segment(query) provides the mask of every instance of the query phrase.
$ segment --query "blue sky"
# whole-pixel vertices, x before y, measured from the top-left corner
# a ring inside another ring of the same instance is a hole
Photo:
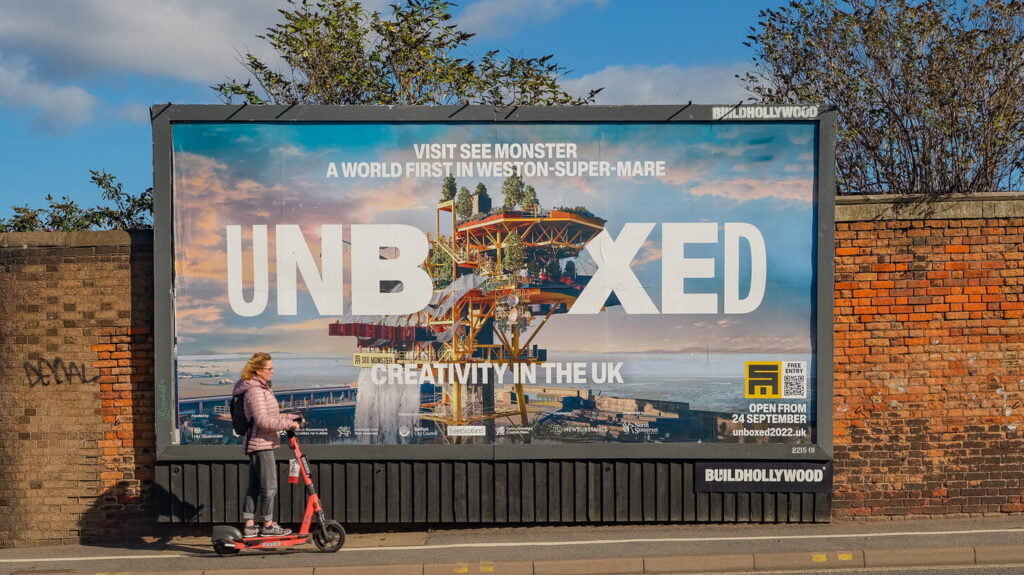
[[[248,51],[267,55],[266,45],[255,36],[277,21],[276,10],[286,3],[276,0],[5,0],[0,25],[0,122],[0,218],[9,217],[12,205],[42,206],[44,195],[69,196],[85,207],[100,203],[99,191],[89,182],[89,170],[106,170],[118,176],[129,192],[136,193],[152,185],[151,142],[148,107],[155,103],[210,104],[220,103],[210,86],[230,76],[242,76],[237,54]],[[553,53],[559,63],[572,71],[563,83],[578,94],[603,85],[598,104],[733,103],[744,95],[734,75],[749,69],[750,50],[740,44],[760,9],[781,4],[763,0],[729,0],[725,2],[686,0],[481,0],[461,3],[455,12],[462,29],[478,34],[471,44],[476,55],[495,48],[530,57]],[[363,4],[381,10],[387,1],[373,0]]]

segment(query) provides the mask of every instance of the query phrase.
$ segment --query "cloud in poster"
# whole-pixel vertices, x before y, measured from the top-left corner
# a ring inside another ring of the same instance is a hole
[[[309,181],[268,185],[252,179],[236,177],[226,163],[197,154],[177,153],[175,165],[175,211],[179,276],[186,281],[206,279],[224,282],[226,266],[226,225],[243,225],[243,238],[250,238],[250,225],[286,223],[301,226],[308,245],[320,246],[319,226],[326,223],[361,224],[388,219],[390,213],[396,220],[407,219],[410,212],[427,212],[427,203],[436,192],[416,180],[408,179],[387,182],[371,181],[361,183],[346,193],[325,194],[323,186]],[[246,239],[243,243],[243,261],[252,261],[251,242]],[[304,204],[313,204],[307,209],[300,209]]]
[[[805,178],[789,178],[789,179],[769,181],[750,179],[736,179],[725,181],[705,181],[693,187],[687,189],[687,193],[696,196],[717,196],[742,201],[771,198],[806,203],[810,203],[813,199],[811,192],[814,187],[813,181]]]
[[[179,298],[175,311],[177,330],[182,333],[207,333],[221,329],[224,325],[224,307],[215,305],[200,305],[192,308],[184,298]]]
[[[276,323],[245,327],[224,326],[220,329],[202,332],[193,332],[183,341],[179,338],[182,353],[186,355],[204,352],[223,353],[251,353],[258,350],[270,350],[296,354],[333,356],[351,353],[355,347],[354,338],[334,337],[328,335],[328,327],[332,320],[328,318],[316,318],[294,323]]]
[[[576,316],[558,316],[551,319],[534,342],[555,354],[570,353],[648,353],[652,352],[681,353],[705,352],[709,348],[719,353],[810,353],[810,333],[805,329],[800,329],[797,324],[775,320],[776,325],[784,326],[785,330],[774,330],[767,334],[751,333],[749,322],[730,320],[722,322],[683,316],[647,316],[643,319],[623,317],[613,310],[610,314],[586,317]]]
[[[635,268],[642,268],[654,262],[659,262],[662,257],[662,250],[659,244],[648,240],[643,243],[639,252],[633,261],[632,266]]]

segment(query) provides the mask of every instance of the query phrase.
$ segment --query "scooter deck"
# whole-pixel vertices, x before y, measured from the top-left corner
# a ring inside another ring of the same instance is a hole
[[[285,535],[269,536],[265,536],[243,537],[244,542],[245,541],[274,540],[279,539],[284,539],[300,537],[309,538],[312,534],[293,533]]]
[[[290,534],[278,536],[261,536],[232,541],[238,549],[254,548],[262,548],[279,547],[303,544],[309,542],[311,534]]]

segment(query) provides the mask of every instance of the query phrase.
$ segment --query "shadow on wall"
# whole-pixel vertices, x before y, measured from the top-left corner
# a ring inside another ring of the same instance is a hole
[[[170,524],[157,522],[156,511],[166,505],[172,505],[182,510],[186,517],[198,517],[199,509],[176,498],[154,482],[148,481],[145,489],[134,489],[129,486],[122,485],[109,489],[96,499],[83,515],[80,522],[80,543],[91,546],[121,548],[150,548],[205,552],[210,550],[207,544],[200,546],[173,543],[182,538],[209,537],[210,531],[209,526],[190,524]]]
[[[154,319],[153,296],[153,236],[150,230],[130,232],[129,273],[129,303],[119,309],[116,324],[118,350],[124,350],[122,343],[127,343],[131,370],[127,378],[123,372],[117,375],[117,382],[101,386],[97,401],[106,413],[115,413],[112,422],[108,420],[102,467],[104,489],[82,515],[79,521],[79,539],[83,544],[101,544],[117,542],[117,546],[165,546],[172,538],[183,534],[167,525],[158,522],[157,511],[172,496],[155,483],[155,411],[152,330]]]

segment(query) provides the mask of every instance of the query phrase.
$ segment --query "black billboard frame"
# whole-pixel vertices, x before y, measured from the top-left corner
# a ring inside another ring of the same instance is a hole
[[[808,445],[706,443],[523,445],[311,445],[303,449],[312,460],[409,461],[618,460],[738,460],[831,461],[833,453],[833,315],[836,110],[822,106],[706,105],[670,105],[547,107],[528,106],[503,108],[468,105],[427,107],[413,106],[193,105],[160,104],[150,107],[153,136],[154,170],[154,371],[156,455],[159,462],[218,461],[245,461],[239,446],[175,445],[173,424],[175,404],[174,353],[172,126],[177,123],[498,123],[711,123],[782,122],[815,123],[817,130],[815,199],[816,257],[814,306],[816,321],[814,336],[817,390],[816,417],[816,443]]]

